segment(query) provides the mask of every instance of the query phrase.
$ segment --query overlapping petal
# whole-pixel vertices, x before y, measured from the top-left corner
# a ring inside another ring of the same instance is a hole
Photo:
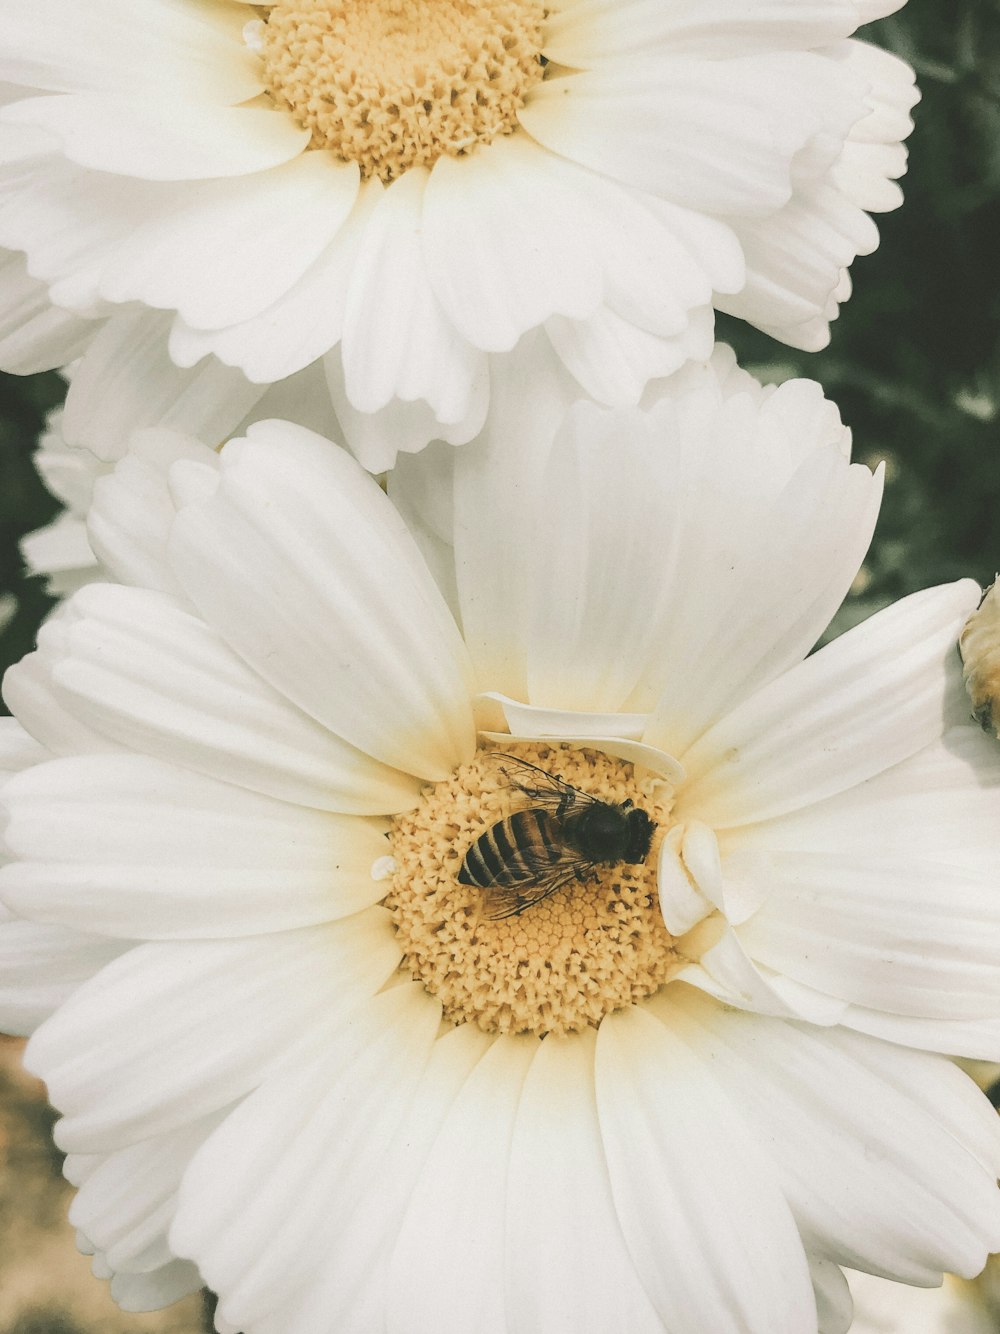
[[[349,442],[374,469],[439,435],[463,444],[479,431],[490,395],[484,352],[508,352],[530,331],[544,328],[556,353],[586,391],[609,405],[635,404],[649,381],[711,351],[713,304],[734,311],[796,346],[821,346],[846,286],[846,266],[878,241],[867,212],[896,206],[913,80],[903,64],[849,39],[856,27],[881,9],[840,0],[795,5],[785,0],[747,7],[719,0],[703,6],[600,0],[556,6],[544,18],[545,77],[526,88],[518,119],[490,142],[404,170],[383,189],[376,176],[359,186],[359,165],[322,146],[266,86],[269,77],[259,44],[243,31],[251,8],[240,0],[151,0],[141,23],[117,0],[102,0],[82,17],[59,0],[44,0],[36,12],[9,16],[9,50],[0,69],[13,88],[2,126],[0,243],[29,254],[31,273],[47,283],[54,309],[24,310],[25,325],[1,351],[13,366],[51,362],[79,315],[102,320],[114,304],[137,302],[176,314],[169,354],[187,368],[208,353],[264,384],[326,359]],[[372,441],[351,414],[391,413]],[[402,415],[409,442],[393,445],[390,430]]]

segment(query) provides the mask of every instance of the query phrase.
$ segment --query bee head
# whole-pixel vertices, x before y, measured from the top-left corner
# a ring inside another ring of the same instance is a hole
[[[628,863],[637,864],[644,862],[650,848],[655,827],[655,823],[647,813],[640,809],[631,809],[626,816],[628,842],[622,859]]]

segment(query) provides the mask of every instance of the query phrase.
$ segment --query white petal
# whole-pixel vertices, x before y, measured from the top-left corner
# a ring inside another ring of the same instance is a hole
[[[88,514],[88,536],[95,552],[114,578],[125,584],[151,588],[182,597],[183,593],[167,562],[166,549],[170,528],[176,513],[168,485],[168,470],[179,460],[187,460],[214,470],[219,465],[215,452],[190,436],[175,431],[150,428],[131,436],[128,451],[111,474],[101,478],[95,486],[93,502]]]
[[[1000,942],[1000,912],[996,907],[995,876],[983,877],[952,868],[943,847],[938,861],[900,862],[886,857],[860,858],[857,853],[772,854],[768,860],[767,901],[739,930],[742,945],[756,961],[805,984],[866,1008],[932,1018],[969,1018],[995,1014],[1000,990],[995,963]],[[850,838],[850,825],[843,830],[846,845]]]
[[[623,231],[612,231],[614,222],[626,233],[633,215],[642,215],[626,194],[541,150],[524,134],[501,137],[466,158],[441,157],[435,164],[426,187],[421,217],[423,252],[432,289],[452,323],[473,345],[492,351],[509,351],[523,334],[556,313],[581,320],[593,313],[601,302],[606,251],[623,242]]]
[[[221,0],[173,0],[148,4],[123,22],[119,0],[89,0],[84,8],[70,0],[34,0],[31,6],[4,14],[4,58],[0,64],[0,76],[28,87],[71,91],[87,89],[145,94],[155,84],[173,104],[193,95],[213,97],[220,103],[239,103],[261,92],[260,66],[240,40],[244,18]]]
[[[681,756],[690,778],[681,798],[682,809],[719,828],[770,818],[845,790],[900,761],[940,737],[944,728],[948,677],[957,662],[957,637],[965,621],[978,602],[981,590],[970,580],[911,595],[837,639],[738,706]]]
[[[170,540],[173,570],[208,621],[265,680],[339,736],[388,765],[425,778],[439,779],[472,754],[473,739],[468,666],[456,627],[397,512],[379,488],[346,453],[303,429],[280,423],[259,423],[223,450],[219,487],[214,495],[181,511]]]
[[[661,692],[643,739],[680,756],[707,724],[748,693],[801,660],[832,616],[855,574],[870,540],[881,494],[881,478],[848,463],[830,447],[811,449],[793,472],[786,461],[791,432],[775,431],[771,441],[765,415],[759,414],[749,440],[736,433],[728,441],[694,454],[696,435],[685,440],[667,479],[674,481],[671,510],[662,517],[670,546],[662,558],[664,573],[656,595],[657,650],[650,681]],[[715,483],[716,470],[728,475],[725,489]],[[716,418],[715,430],[725,423],[725,411]]]
[[[898,207],[903,195],[894,180],[906,170],[907,153],[902,143],[914,127],[910,113],[919,98],[914,72],[910,65],[889,52],[864,42],[852,41],[838,46],[838,55],[868,83],[865,101],[870,113],[853,127],[841,158],[833,169],[832,179],[855,203],[874,212]]]
[[[539,528],[531,498],[564,410],[579,394],[541,334],[528,335],[509,357],[493,359],[491,396],[492,410],[474,447],[460,450],[455,459],[454,490],[454,556],[464,638],[475,666],[480,689],[500,691],[517,700],[526,698],[525,619],[533,583],[539,576],[537,550]]]
[[[995,1054],[1000,1034],[988,993],[992,984],[988,965],[994,918],[991,889],[995,879],[1000,793],[1000,756],[995,741],[970,725],[952,728],[941,741],[856,788],[773,821],[734,832],[726,845],[759,862],[759,880],[776,895],[740,933],[752,954],[801,979],[809,969],[814,983],[857,1002],[846,1011],[841,1022],[911,1045],[971,1055]],[[833,878],[831,890],[807,905],[799,888]],[[804,936],[823,921],[824,942],[819,950],[807,947]],[[786,957],[782,943],[790,933],[800,939],[794,961]],[[905,875],[904,893],[898,892],[901,867]],[[850,890],[864,884],[861,900]]]
[[[605,305],[587,320],[573,321],[556,314],[546,321],[545,329],[562,362],[586,392],[605,406],[635,407],[650,379],[670,375],[689,359],[704,360],[710,355],[713,340],[714,316],[710,305],[706,304],[691,311],[686,326],[675,336],[662,336],[638,327]]]
[[[95,325],[51,304],[46,285],[28,274],[24,256],[17,252],[0,253],[0,366],[9,373],[26,375],[68,364],[81,354],[95,331]]]
[[[18,772],[51,758],[51,754],[46,748],[37,742],[15,718],[4,716],[0,718],[0,778]]]
[[[995,1334],[996,1324],[987,1308],[981,1304],[976,1289],[946,1276],[943,1286],[935,1288],[914,1288],[862,1273],[851,1272],[850,1283],[856,1317],[852,1329],[858,1334]]]
[[[260,1323],[260,1334],[284,1334],[292,1327],[300,1334],[328,1334],[329,1329],[372,1329],[384,1327],[389,1263],[401,1220],[423,1163],[448,1111],[469,1074],[491,1044],[492,1038],[468,1024],[449,1030],[435,1042],[420,1081],[391,1143],[379,1138],[370,1145],[376,1161],[367,1165],[366,1175],[341,1182],[334,1197],[324,1200],[321,1220],[315,1220],[317,1244],[324,1246],[322,1262],[314,1266],[309,1283],[303,1283],[293,1302]]]
[[[273,168],[299,155],[309,142],[310,130],[298,126],[291,117],[267,108],[219,106],[206,102],[82,92],[65,95],[31,98],[13,105],[3,113],[3,121],[37,127],[54,136],[68,160],[93,170],[147,180],[195,180],[240,176]]]
[[[0,244],[27,251],[30,274],[49,283],[51,302],[87,318],[109,314],[109,306],[99,291],[102,274],[110,259],[158,209],[163,210],[179,189],[189,193],[190,187],[116,179],[113,208],[109,207],[108,177],[76,166],[38,143],[39,131],[12,124],[0,124],[0,157],[8,164],[0,168],[4,186],[0,202]]]
[[[737,1102],[772,1157],[808,1246],[834,1260],[917,1283],[934,1283],[943,1268],[969,1274],[979,1272],[988,1251],[1000,1245],[1000,1201],[995,1182],[1000,1142],[1000,1127],[986,1100],[967,1077],[944,1060],[905,1051],[839,1030],[821,1030],[740,1014],[677,988],[651,1005],[666,1026],[700,1050],[714,1075]]]
[[[859,24],[854,0],[768,0],[751,8],[725,0],[684,0],[666,7],[653,0],[577,0],[556,10],[547,20],[545,54],[551,59],[572,68],[588,68],[612,60],[640,57],[659,47],[666,54],[702,54],[713,58],[744,54],[757,48],[765,50],[810,48],[850,35]]]
[[[526,704],[495,691],[487,691],[477,697],[477,706],[482,703],[485,714],[490,702],[499,706],[508,731],[513,735],[538,739],[560,737],[567,739],[587,735],[638,741],[645,728],[647,715],[622,712],[599,713],[588,710],[575,710]]]
[[[684,862],[683,851],[684,825],[674,825],[667,832],[661,844],[657,867],[657,888],[661,911],[668,931],[676,937],[682,936],[714,911],[715,906],[696,883]]]
[[[684,939],[681,950],[684,955],[699,961],[682,969],[676,976],[726,1004],[762,1015],[803,1020],[823,1027],[841,1023],[848,1009],[847,1003],[791,979],[751,959],[738,934],[721,916],[714,916],[698,924]]]
[[[176,1257],[170,1249],[166,1235],[176,1207],[176,1195],[182,1175],[194,1151],[213,1130],[221,1114],[217,1112],[186,1125],[179,1130],[158,1135],[103,1156],[71,1155],[65,1163],[64,1174],[80,1188],[69,1209],[70,1222],[83,1232],[112,1269],[143,1274],[172,1262]]]
[[[125,948],[122,943],[54,926],[46,926],[17,918],[0,909],[0,1032],[26,1036],[63,1004],[73,991]]]
[[[20,542],[21,555],[30,573],[46,575],[46,588],[50,595],[64,597],[90,581],[103,576],[89,542],[85,522],[64,511],[50,524],[27,535]]]
[[[736,226],[747,261],[747,284],[738,295],[720,298],[717,307],[762,328],[792,345],[817,350],[814,335],[797,333],[799,327],[812,331],[817,321],[824,325],[836,315],[836,302],[829,306],[843,272],[859,254],[870,254],[878,245],[878,229],[867,214],[831,183],[823,179],[800,190],[785,207],[764,221],[749,220]]]
[[[259,1085],[304,1029],[330,1024],[376,992],[399,960],[388,916],[379,910],[333,925],[242,940],[143,945],[119,958],[84,986],[34,1034],[26,1054],[27,1066],[47,1082],[52,1101],[63,1113],[56,1140],[67,1152],[108,1153],[137,1141],[175,1130],[226,1106]]]
[[[614,1206],[598,1119],[594,1083],[594,1030],[564,1038],[549,1036],[538,1048],[524,1084],[515,1123],[507,1187],[506,1253],[508,1326],[512,1334],[565,1330],[592,1331],[621,1329],[633,1334],[663,1334],[664,1327],[639,1279],[623,1237]]]
[[[658,625],[642,592],[651,560],[665,539],[668,483],[661,465],[663,433],[655,414],[605,412],[586,402],[569,411],[549,455],[538,492],[538,515],[548,515],[559,536],[545,557],[544,576],[531,584],[526,631],[528,695],[532,705],[613,712],[626,706],[653,655]]]
[[[70,383],[63,422],[64,437],[73,445],[88,448],[100,458],[114,462],[125,454],[131,434],[143,428],[156,427],[188,433],[213,446],[223,440],[237,427],[261,396],[262,386],[252,384],[239,372],[210,359],[194,370],[181,370],[172,363],[166,351],[170,317],[140,308],[129,308],[111,317],[91,342]]]
[[[439,422],[432,405],[419,399],[407,402],[395,398],[374,413],[359,411],[348,397],[343,363],[339,349],[334,349],[323,358],[329,393],[345,443],[368,472],[377,473],[396,467],[400,459],[424,449],[429,441],[440,441],[452,445],[465,444],[483,429],[490,401],[490,376],[484,363],[478,364],[473,377],[466,413],[453,422]]]
[[[75,717],[130,748],[285,801],[350,814],[378,814],[410,808],[419,793],[419,783],[379,764],[331,734],[268,686],[199,619],[159,593],[100,585],[74,600],[65,649],[53,667],[54,679]]]
[[[815,1325],[815,1305],[805,1254],[774,1169],[712,1077],[707,1065],[642,1007],[607,1016],[599,1029],[596,1060],[597,1102],[615,1206],[625,1240],[643,1284],[666,1327],[698,1334],[796,1334]]]
[[[842,1270],[831,1261],[811,1255],[809,1261],[817,1303],[818,1325],[818,1334],[847,1334],[852,1325],[853,1307],[851,1292]]]
[[[487,364],[482,352],[471,345],[446,317],[434,295],[421,250],[422,206],[427,173],[421,167],[408,170],[383,193],[368,223],[355,260],[345,308],[342,353],[347,396],[358,411],[377,412],[395,397],[407,401],[424,400],[442,423],[454,424],[466,417]]]
[[[145,1312],[159,1310],[196,1291],[203,1286],[202,1277],[195,1266],[182,1261],[175,1261],[149,1274],[118,1273],[111,1277],[111,1295],[121,1309],[128,1312]]]
[[[197,328],[239,323],[261,312],[290,289],[337,232],[352,209],[359,183],[356,164],[339,164],[326,153],[306,153],[263,174],[205,182],[196,187],[181,185],[161,186],[152,197],[161,201],[145,222],[109,254],[100,283],[101,296],[113,302],[139,301],[151,306],[178,311],[187,323]]]
[[[38,920],[119,937],[188,938],[248,935],[342,918],[380,899],[385,891],[370,878],[370,867],[387,849],[377,822],[294,807],[139,755],[105,755],[56,760],[11,779],[2,796],[11,818],[5,837],[17,861],[0,870],[0,893],[14,911]]]
[[[385,480],[386,491],[414,538],[457,623],[461,619],[454,565],[454,467],[457,452],[443,440],[430,443],[416,454],[402,453]]]
[[[323,1023],[304,1045],[223,1123],[198,1154],[185,1177],[171,1241],[179,1253],[195,1257],[208,1283],[220,1294],[225,1318],[242,1327],[260,1328],[260,1320],[274,1312],[279,1318],[317,1280],[340,1230],[331,1228],[331,1208],[348,1233],[355,1227],[348,1201],[363,1198],[370,1178],[406,1118],[431,1052],[440,1019],[440,1007],[415,983],[395,987],[356,1008],[336,1025]],[[283,1220],[276,1233],[274,1219]]]
[[[497,1040],[477,1065],[452,1104],[417,1181],[390,1263],[385,1334],[507,1334],[509,1327],[505,1295],[506,1187],[512,1140],[523,1081],[538,1046],[537,1038],[503,1037]]]
[[[714,214],[765,214],[782,206],[792,196],[791,161],[816,133],[845,134],[861,112],[833,63],[810,53],[767,53],[720,61],[678,56],[665,60],[644,52],[642,57],[539,83],[519,113],[519,121],[539,143],[572,161],[680,204]]]
[[[83,753],[112,753],[122,749],[118,744],[94,730],[74,715],[52,681],[52,666],[65,649],[67,628],[65,604],[43,623],[38,634],[38,650],[27,655],[8,669],[3,680],[3,698],[7,706],[43,749],[34,763],[39,763],[56,755],[77,755]]]
[[[367,225],[384,188],[376,177],[361,184],[353,207],[345,222],[300,278],[272,304],[244,322],[222,328],[196,329],[177,319],[170,336],[170,355],[180,366],[191,366],[207,354],[213,354],[228,365],[241,367],[249,379],[261,383],[280,380],[309,365],[336,344],[342,336],[347,291]]]

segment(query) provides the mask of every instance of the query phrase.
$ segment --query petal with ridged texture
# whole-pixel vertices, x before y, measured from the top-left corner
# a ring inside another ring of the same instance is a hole
[[[171,316],[132,306],[112,316],[94,336],[70,382],[63,421],[63,433],[71,445],[88,448],[101,459],[115,461],[124,455],[134,431],[155,427],[190,434],[211,445],[221,442],[240,424],[263,394],[263,386],[250,383],[241,372],[212,359],[189,371],[174,366],[167,353],[167,338]]]
[[[394,468],[402,457],[422,451],[427,442],[441,441],[451,445],[467,443],[483,429],[489,407],[491,374],[485,359],[477,365],[473,378],[466,414],[453,422],[439,422],[432,406],[423,400],[404,401],[396,398],[374,413],[358,411],[348,396],[340,348],[333,348],[323,359],[329,395],[345,443],[366,470],[377,473]]]
[[[178,1253],[195,1258],[210,1286],[218,1292],[225,1319],[256,1330],[303,1327],[287,1323],[287,1310],[320,1281],[330,1252],[359,1225],[348,1204],[364,1198],[373,1175],[411,1114],[412,1099],[418,1095],[440,1021],[440,1006],[416,983],[396,986],[353,1009],[337,1023],[320,1023],[227,1119],[201,1149],[185,1175],[170,1241]],[[279,1234],[273,1229],[276,1216],[283,1220]],[[325,1329],[335,1328],[328,1312]]]
[[[462,1025],[437,1038],[406,1112],[390,1142],[378,1141],[375,1163],[368,1163],[364,1176],[340,1181],[336,1196],[325,1201],[322,1221],[316,1220],[316,1244],[324,1247],[322,1261],[288,1304],[257,1322],[258,1334],[284,1334],[292,1327],[300,1334],[328,1334],[330,1328],[363,1330],[384,1327],[388,1264],[402,1218],[420,1170],[445,1117],[461,1087],[494,1039],[470,1025]]]
[[[5,6],[3,56],[0,60],[0,77],[30,87],[70,92],[90,90],[148,95],[151,87],[160,89],[165,100],[174,105],[181,96],[211,97],[221,105],[246,101],[262,90],[259,63],[243,44],[241,35],[245,17],[223,0],[153,0],[124,20],[120,0],[89,0],[85,8],[71,0],[34,0],[30,7]]]
[[[515,1124],[507,1186],[507,1264],[508,1320],[511,1334],[535,1334],[540,1330],[628,1330],[630,1334],[663,1334],[664,1327],[642,1285],[623,1238],[612,1196],[598,1118],[594,1082],[595,1030],[589,1029],[564,1039],[550,1036],[538,1047],[523,1087]]]
[[[1000,762],[995,743],[971,725],[954,727],[940,740],[860,786],[777,819],[733,831],[724,842],[736,857],[757,859],[757,874],[766,892],[761,909],[738,930],[742,945],[759,964],[851,1002],[840,1022],[902,1042],[965,1055],[996,1058],[999,1042],[993,969],[1000,923],[993,904],[1000,821]]]
[[[0,870],[0,895],[12,910],[37,920],[124,938],[183,939],[253,935],[342,918],[378,901],[386,891],[370,877],[373,863],[387,853],[381,822],[296,807],[144,756],[119,754],[60,759],[15,776],[3,790],[3,803],[10,817],[5,837],[16,860]]]
[[[539,479],[555,434],[566,410],[579,393],[540,333],[529,334],[508,358],[496,358],[492,386],[492,407],[483,431],[472,448],[460,450],[454,458],[454,561],[463,635],[475,668],[479,690],[499,691],[517,700],[526,698],[525,620],[534,581],[539,577],[537,547],[539,531],[532,497],[538,493]],[[412,477],[430,465],[422,454],[414,463]]]
[[[131,236],[106,254],[99,286],[102,297],[113,302],[141,301],[151,306],[178,311],[186,323],[196,328],[239,323],[261,312],[289,291],[347,220],[357,195],[359,180],[356,164],[340,164],[325,153],[305,153],[260,175],[205,181],[196,190],[179,184],[162,186],[150,196],[159,203]]]
[[[377,412],[395,397],[407,401],[424,400],[442,423],[455,424],[468,414],[476,387],[486,368],[485,356],[459,333],[445,314],[433,292],[422,250],[423,200],[428,174],[422,167],[407,171],[378,201],[356,254],[343,316],[342,358],[347,397],[359,412]]]
[[[598,1033],[595,1070],[598,1112],[616,1211],[625,1240],[640,1279],[666,1328],[701,1334],[798,1334],[816,1324],[816,1309],[805,1253],[774,1167],[735,1108],[715,1082],[709,1064],[641,1007],[605,1016]]]
[[[811,53],[767,53],[719,61],[680,56],[666,60],[645,53],[618,66],[613,62],[539,84],[518,114],[521,123],[538,143],[576,163],[679,204],[714,214],[764,215],[786,204],[792,194],[792,158],[817,134],[844,136],[862,113],[852,86],[831,62]]]
[[[309,143],[309,132],[289,118],[266,108],[220,106],[212,103],[81,92],[23,100],[0,114],[2,121],[38,127],[58,141],[66,158],[80,166],[107,173],[146,180],[191,181],[240,176],[274,168],[299,155]]]
[[[329,351],[342,337],[346,296],[366,226],[384,189],[377,178],[363,182],[350,215],[327,246],[291,287],[269,306],[246,321],[218,329],[194,329],[177,317],[169,338],[170,356],[181,366],[191,366],[209,353],[228,365],[241,367],[249,379],[262,384],[292,375]]]
[[[689,359],[707,360],[712,350],[714,319],[711,307],[707,304],[691,311],[685,328],[678,335],[664,336],[639,327],[605,305],[586,320],[571,320],[559,315],[550,316],[544,327],[553,347],[566,368],[584,390],[602,404],[621,407],[636,406],[650,379],[670,375]]]
[[[97,481],[87,519],[89,540],[96,555],[116,580],[128,585],[150,588],[183,598],[183,592],[169,566],[166,552],[169,533],[176,511],[167,480],[170,468],[181,459],[214,470],[219,466],[216,453],[193,437],[162,428],[148,428],[131,436],[128,451],[112,472]]]
[[[232,442],[222,451],[218,488],[210,497],[181,509],[169,544],[174,572],[208,622],[265,680],[336,734],[383,763],[423,778],[440,779],[471,756],[474,742],[468,660],[456,626],[398,513],[378,486],[347,453],[307,431],[283,422],[254,424],[246,439]]]
[[[57,926],[48,926],[18,918],[5,909],[0,907],[0,1032],[26,1037],[62,1005],[81,984],[128,947],[125,943]]]
[[[834,1260],[922,1285],[939,1281],[942,1269],[970,1275],[980,1270],[988,1252],[1000,1246],[1000,1200],[995,1181],[1000,1163],[1000,1125],[990,1105],[968,1077],[944,1059],[911,1052],[839,1030],[823,1030],[737,1013],[679,987],[651,1003],[662,1024],[700,1053],[715,1078],[741,1108],[758,1141],[770,1155],[809,1249]]]
[[[657,438],[667,446],[649,456],[660,475],[662,538],[643,555],[644,577],[636,567],[631,580],[649,582],[650,554],[656,550],[657,579],[646,611],[654,628],[640,688],[626,707],[652,710],[644,740],[677,756],[716,718],[750,690],[780,675],[807,653],[829,621],[854,578],[871,538],[881,494],[881,477],[841,456],[847,433],[817,385],[791,381],[767,395],[755,388],[726,394],[714,368],[701,381],[660,400],[656,407]],[[719,487],[720,472],[733,482]]]
[[[162,594],[108,584],[86,590],[65,609],[66,645],[53,667],[53,680],[70,710],[85,723],[134,750],[285,801],[348,814],[389,814],[415,804],[420,782],[382,765],[331,734],[272,689],[199,619]]]
[[[555,313],[581,319],[593,313],[601,302],[606,255],[625,242],[643,212],[625,193],[540,149],[522,134],[495,139],[467,159],[440,157],[427,181],[421,214],[421,242],[428,275],[435,295],[451,321],[472,344],[491,351],[509,351],[523,334]],[[635,239],[641,249],[649,243],[641,230]],[[645,216],[647,233],[655,231],[650,215]],[[545,199],[544,211],[537,208],[540,197]]]
[[[506,1187],[511,1148],[522,1086],[539,1041],[530,1037],[500,1037],[487,1051],[455,1097],[420,1172],[390,1261],[385,1334],[504,1334],[510,1329],[505,1292]]]
[[[3,701],[45,751],[37,762],[56,756],[76,756],[89,753],[106,754],[121,751],[122,747],[85,723],[74,714],[52,680],[53,667],[65,651],[68,629],[64,606],[57,609],[41,626],[38,633],[38,648],[8,669],[3,678]]]
[[[66,365],[81,355],[96,330],[94,323],[52,305],[46,285],[28,274],[24,256],[17,252],[0,253],[0,367],[8,373],[26,375]]]
[[[242,940],[147,943],[118,958],[78,991],[32,1038],[26,1053],[27,1067],[46,1081],[52,1101],[63,1115],[55,1136],[65,1151],[85,1154],[108,1153],[158,1134],[169,1133],[223,1108],[258,1086],[304,1031],[324,1030],[377,992],[399,961],[389,917],[376,909],[340,923]]]
[[[176,1260],[166,1237],[176,1208],[176,1197],[182,1176],[193,1154],[229,1109],[223,1109],[185,1124],[179,1129],[159,1134],[104,1155],[68,1155],[63,1173],[79,1190],[70,1207],[69,1218],[111,1269],[132,1273],[148,1273]]]
[[[913,594],[841,636],[733,709],[680,756],[689,778],[679,798],[678,816],[692,815],[720,829],[772,818],[845,791],[872,777],[939,739],[948,724],[949,682],[957,668],[957,639],[963,624],[979,602],[980,590],[970,579]]]
[[[683,0],[665,7],[656,0],[580,0],[557,8],[548,21],[544,54],[569,68],[591,68],[611,59],[643,57],[659,47],[665,55],[697,55],[713,58],[744,55],[747,51],[808,48],[852,34],[859,22],[855,0],[767,0],[749,7],[731,0]]]

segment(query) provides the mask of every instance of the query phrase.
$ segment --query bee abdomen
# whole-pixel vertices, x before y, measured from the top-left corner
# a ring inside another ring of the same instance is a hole
[[[545,810],[530,809],[517,812],[491,826],[472,844],[465,855],[458,877],[460,883],[484,888],[499,884],[513,885],[536,879],[540,872],[559,861],[562,846],[556,823]]]

